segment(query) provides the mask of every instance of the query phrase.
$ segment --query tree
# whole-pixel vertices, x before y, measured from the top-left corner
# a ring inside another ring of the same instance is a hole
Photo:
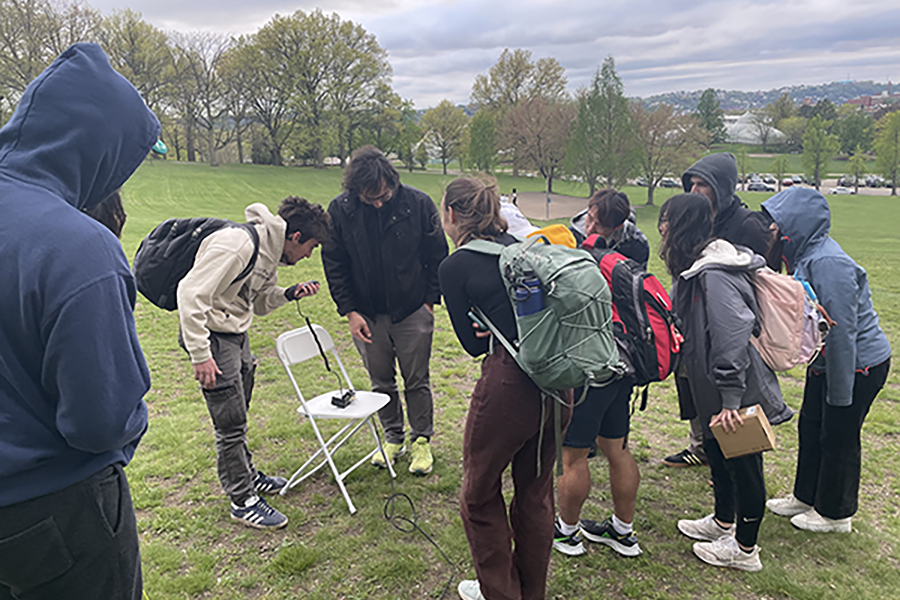
[[[870,150],[874,139],[874,119],[865,113],[863,109],[859,108],[851,111],[840,119],[837,126],[841,147],[841,152],[848,155],[854,154],[854,150],[858,147],[864,152]]]
[[[577,91],[577,113],[570,132],[566,154],[565,167],[566,171],[577,176],[589,186],[589,193],[591,197],[598,186],[598,181],[601,175],[600,169],[602,160],[600,143],[599,116],[599,88],[595,86]]]
[[[504,122],[502,138],[507,146],[513,148],[525,167],[536,169],[546,180],[545,191],[552,194],[552,182],[561,170],[565,158],[568,134],[575,115],[575,108],[571,102],[561,102],[549,103],[542,98],[537,96],[520,104],[511,111]]]
[[[143,20],[141,14],[129,9],[125,9],[112,12],[100,25],[100,42],[109,57],[111,66],[132,83],[150,108],[156,112],[164,102],[167,92],[166,88],[174,79],[174,69],[173,58],[168,36],[161,30]]]
[[[755,110],[751,112],[750,122],[753,129],[761,143],[763,151],[766,151],[768,142],[775,128],[773,118],[769,110],[763,109],[759,110]]]
[[[709,88],[702,93],[697,109],[696,114],[701,124],[709,133],[708,139],[710,145],[726,142],[727,134],[724,122],[724,112],[721,108],[715,89]]]
[[[637,145],[640,150],[639,171],[648,183],[647,194],[647,205],[653,205],[653,194],[658,183],[669,173],[682,171],[699,155],[701,146],[708,144],[709,132],[695,115],[677,115],[671,105],[663,103],[649,109],[640,102],[635,102],[630,105]]]
[[[817,115],[809,121],[803,140],[803,150],[802,161],[807,175],[811,178],[816,189],[819,190],[824,169],[827,165],[828,160],[839,151],[840,145],[838,137],[827,132],[832,123]]]
[[[779,128],[785,136],[785,143],[792,148],[802,148],[803,135],[805,132],[807,124],[807,119],[798,116],[783,119],[779,124]]]
[[[736,161],[741,180],[741,191],[745,189],[748,158],[747,146],[741,145],[737,151],[736,155]]]
[[[496,158],[496,129],[494,116],[490,111],[483,110],[476,112],[469,125],[470,142],[469,149],[469,157],[475,169],[482,172],[489,173]]]
[[[615,187],[624,184],[635,163],[639,150],[635,141],[634,126],[628,107],[628,102],[624,95],[624,87],[615,69],[615,62],[612,56],[608,56],[592,80],[589,95],[596,99],[591,109],[595,114],[597,135],[594,144],[600,158],[599,170],[607,185]]]
[[[769,115],[775,127],[780,129],[780,123],[785,119],[796,116],[797,110],[791,97],[788,92],[784,92],[773,102],[766,106],[766,111]]]
[[[777,188],[778,192],[782,192],[782,182],[789,167],[789,161],[787,155],[779,154],[774,160],[771,167],[774,175],[777,180]]]
[[[445,99],[424,114],[421,121],[426,141],[434,147],[443,167],[443,174],[447,175],[447,164],[454,159],[459,157],[462,149],[468,119],[462,109],[454,106],[450,101]]]
[[[877,168],[890,182],[892,187],[891,196],[897,195],[898,176],[900,178],[900,112],[894,112],[886,115],[877,122],[878,135],[875,145],[877,156]]]
[[[854,177],[854,189],[855,193],[858,193],[860,179],[866,172],[865,156],[860,145],[857,145],[848,161],[848,168],[850,172]]]

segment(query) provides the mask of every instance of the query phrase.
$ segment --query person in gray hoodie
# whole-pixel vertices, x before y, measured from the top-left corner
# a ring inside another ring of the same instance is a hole
[[[885,383],[890,367],[891,346],[879,324],[879,318],[873,307],[866,271],[844,252],[840,245],[830,237],[830,209],[824,196],[814,189],[792,188],[772,197],[761,205],[774,221],[772,228],[776,251],[771,253],[782,257],[788,271],[810,282],[824,308],[836,323],[827,335],[822,353],[807,370],[803,401],[798,425],[799,449],[793,493],[786,498],[772,499],[766,504],[775,515],[792,516],[791,523],[801,529],[820,532],[851,532],[851,517],[857,512],[861,462],[861,428],[873,401]]]
[[[698,194],[681,194],[669,199],[663,209],[668,222],[660,254],[674,280],[673,305],[681,321],[685,340],[681,350],[695,408],[703,427],[704,446],[714,481],[715,512],[701,519],[678,521],[678,529],[687,536],[701,541],[693,545],[694,554],[711,565],[754,571],[762,568],[756,543],[765,505],[766,495],[761,452],[727,459],[709,429],[718,423],[732,432],[741,421],[738,409],[760,403],[773,425],[790,418],[791,410],[784,405],[776,375],[764,362],[749,340],[759,331],[758,310],[753,283],[754,272],[765,264],[765,260],[748,249],[714,237],[712,208],[706,197]]]
[[[745,246],[757,254],[765,256],[770,241],[769,220],[763,213],[750,210],[734,192],[738,175],[737,163],[733,154],[725,152],[710,155],[700,159],[682,174],[683,191],[702,194],[712,203],[714,222],[714,235],[737,245]],[[679,369],[675,378],[682,418],[691,420],[691,428],[688,447],[681,451],[663,459],[663,464],[674,467],[702,466],[706,464],[706,456],[703,449],[701,424],[690,416],[692,403],[688,386]]]

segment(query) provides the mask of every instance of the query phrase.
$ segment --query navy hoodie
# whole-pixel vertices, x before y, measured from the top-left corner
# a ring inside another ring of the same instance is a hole
[[[106,56],[96,44],[76,44],[65,51],[26,90],[11,120],[0,132],[0,354],[0,506],[6,506],[61,490],[112,464],[129,462],[147,425],[147,408],[142,399],[151,382],[138,341],[132,313],[136,288],[119,240],[107,229],[82,212],[115,192],[135,171],[159,136],[159,123],[132,85],[112,69]]]

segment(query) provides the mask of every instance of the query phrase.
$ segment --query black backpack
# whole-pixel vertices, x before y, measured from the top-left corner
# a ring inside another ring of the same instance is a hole
[[[135,255],[133,263],[133,271],[137,288],[150,302],[159,307],[171,311],[177,309],[177,286],[193,266],[196,254],[203,240],[211,234],[227,227],[238,227],[247,231],[254,243],[254,250],[250,262],[234,281],[236,282],[248,276],[254,268],[259,252],[259,235],[252,223],[238,224],[227,220],[208,217],[203,218],[171,219],[164,221],[143,239]]]

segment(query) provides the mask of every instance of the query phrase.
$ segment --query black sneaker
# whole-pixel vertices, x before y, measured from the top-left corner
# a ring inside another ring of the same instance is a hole
[[[577,530],[571,535],[566,535],[561,532],[558,524],[555,524],[555,529],[553,543],[553,548],[569,556],[578,556],[587,553],[582,541],[581,531]]]
[[[254,489],[259,494],[274,494],[280,492],[287,483],[287,479],[280,477],[272,477],[266,476],[263,472],[259,471],[254,482]]]
[[[580,522],[580,529],[586,539],[592,542],[604,544],[612,548],[621,555],[630,557],[639,556],[642,552],[634,533],[623,535],[618,534],[612,524],[611,517],[601,523],[592,520],[582,519]]]
[[[254,496],[247,501],[244,507],[239,507],[232,503],[231,508],[231,518],[252,527],[259,529],[276,529],[284,527],[288,521],[287,517],[275,509],[268,505],[264,499],[258,496]]]
[[[708,464],[706,460],[701,459],[688,449],[686,449],[674,455],[665,457],[662,461],[664,465],[677,468],[697,466],[707,466]]]

